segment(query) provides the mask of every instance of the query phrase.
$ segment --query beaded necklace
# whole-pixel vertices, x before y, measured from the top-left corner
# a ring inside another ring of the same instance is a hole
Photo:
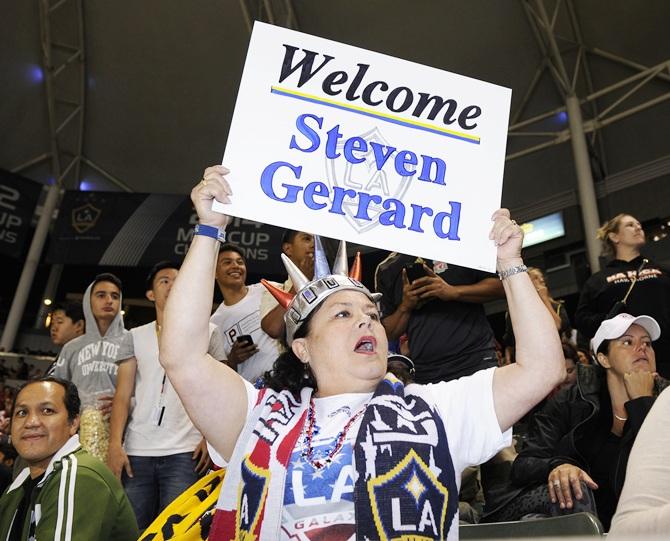
[[[316,420],[315,405],[313,397],[311,397],[307,414],[307,425],[303,442],[303,448],[301,454],[304,460],[311,464],[315,469],[319,470],[331,464],[335,455],[341,450],[343,443],[350,428],[353,424],[365,411],[367,403],[360,408],[349,420],[335,438],[335,444],[331,450],[326,454],[325,458],[314,459],[314,450],[312,444],[313,437],[315,433],[315,424]]]

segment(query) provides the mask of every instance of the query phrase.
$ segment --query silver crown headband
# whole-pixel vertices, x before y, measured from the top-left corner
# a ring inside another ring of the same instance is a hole
[[[312,280],[307,279],[302,272],[285,254],[281,254],[282,260],[297,292],[295,294],[284,291],[265,280],[260,280],[264,285],[286,311],[284,318],[286,329],[286,340],[290,347],[296,332],[314,309],[335,292],[346,290],[362,291],[375,305],[382,296],[378,293],[371,293],[360,281],[362,273],[359,251],[357,254],[351,270],[349,272],[345,241],[341,241],[338,250],[332,272],[329,267],[325,252],[320,238],[315,235],[314,276]]]

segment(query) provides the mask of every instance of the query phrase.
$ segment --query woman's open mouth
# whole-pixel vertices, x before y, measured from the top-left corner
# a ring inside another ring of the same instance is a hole
[[[372,336],[362,336],[358,341],[354,349],[355,352],[365,354],[371,354],[375,353],[377,345],[377,340]]]

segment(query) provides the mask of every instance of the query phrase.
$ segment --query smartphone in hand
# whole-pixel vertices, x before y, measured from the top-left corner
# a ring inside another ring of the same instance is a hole
[[[426,271],[424,267],[423,263],[417,261],[405,267],[406,272],[409,282],[411,283],[418,279],[427,275]]]
[[[237,336],[236,340],[240,345],[245,346],[249,346],[254,344],[253,340],[251,335],[239,335],[241,336]]]

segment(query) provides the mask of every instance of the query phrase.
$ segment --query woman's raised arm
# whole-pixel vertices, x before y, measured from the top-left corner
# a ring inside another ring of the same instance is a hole
[[[502,209],[493,214],[494,225],[490,237],[497,244],[497,269],[501,274],[516,342],[516,363],[496,369],[493,382],[494,405],[501,430],[505,431],[545,397],[565,376],[565,364],[559,335],[551,315],[540,298],[527,272],[519,272],[522,268],[521,251],[523,232],[516,222],[510,220],[509,211]]]
[[[247,394],[243,380],[236,372],[207,354],[209,342],[209,318],[211,313],[216,262],[219,246],[218,239],[199,234],[194,237],[184,262],[170,292],[166,306],[160,338],[160,361],[191,419],[204,436],[225,459],[229,458],[242,428],[247,412]],[[232,193],[224,175],[229,172],[223,165],[206,168],[201,182],[192,189],[191,197],[198,215],[200,225],[223,230],[230,220],[226,215],[211,211],[213,199],[227,204]]]

